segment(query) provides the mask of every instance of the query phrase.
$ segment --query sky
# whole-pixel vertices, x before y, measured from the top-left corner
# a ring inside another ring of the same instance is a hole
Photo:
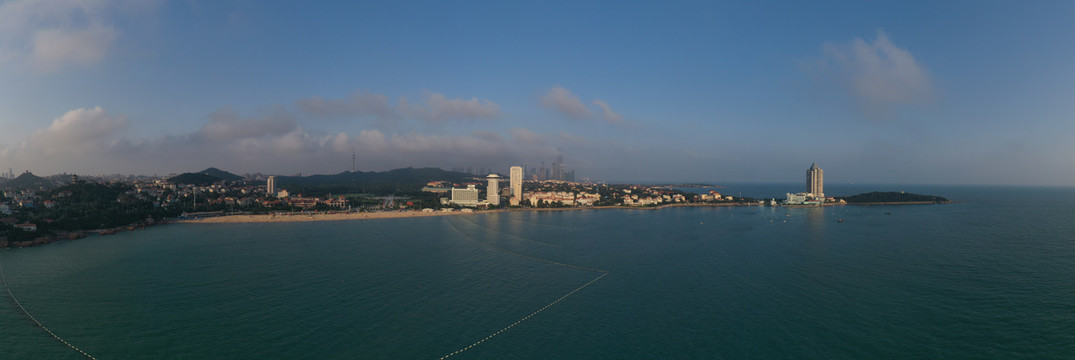
[[[812,162],[820,165],[827,183],[1075,185],[1075,2],[913,1],[876,2],[566,1],[510,2],[292,1],[0,0],[0,169],[39,174],[170,174],[216,167],[240,174],[331,174],[351,170],[353,153],[360,171],[382,171],[401,167],[490,168],[505,174],[511,165],[546,166],[560,155],[579,178],[613,182],[801,182]]]

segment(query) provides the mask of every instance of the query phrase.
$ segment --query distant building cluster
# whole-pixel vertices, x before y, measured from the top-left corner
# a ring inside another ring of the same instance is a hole
[[[558,155],[556,162],[551,163],[549,167],[546,167],[544,162],[542,162],[540,167],[534,168],[530,168],[528,172],[526,172],[526,165],[522,166],[524,172],[523,177],[530,180],[539,181],[552,180],[574,182],[575,180],[575,171],[572,169],[567,169],[564,163],[562,155]]]
[[[2,172],[0,172],[0,178],[7,179],[13,179],[16,177],[13,171],[10,167],[6,173]]]
[[[534,167],[530,168],[525,165],[518,166],[521,179],[533,181],[543,181],[547,180],[566,181],[572,182],[576,181],[575,170],[566,168],[562,155],[559,155],[556,160],[547,166],[545,162],[541,163],[540,167]],[[497,172],[494,168],[454,166],[451,171],[480,176],[484,176],[488,174]]]

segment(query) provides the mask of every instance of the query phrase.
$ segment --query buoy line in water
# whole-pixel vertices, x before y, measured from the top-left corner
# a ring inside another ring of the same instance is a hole
[[[557,262],[528,255],[505,249],[487,242],[479,240],[461,230],[449,219],[448,222],[454,230],[473,241],[483,244],[492,248],[509,254],[544,263],[556,265],[578,270],[599,273],[600,275],[586,283],[565,294],[528,315],[474,343],[441,357],[440,360],[443,360],[471,349],[514,327],[540,313],[606,276],[610,273],[605,270],[584,267]]]
[[[2,264],[0,264],[0,283],[1,281],[10,298],[24,314],[38,326],[55,339],[59,341],[68,347],[78,352],[87,358],[97,360],[94,357],[77,347],[71,344],[57,335],[48,328],[27,311],[23,305],[18,300],[7,285],[6,278],[4,275]]]

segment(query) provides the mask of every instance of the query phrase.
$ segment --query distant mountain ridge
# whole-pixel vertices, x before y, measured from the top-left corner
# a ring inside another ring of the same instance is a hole
[[[9,180],[3,184],[4,188],[25,189],[50,188],[55,187],[54,183],[44,178],[36,176],[29,172],[25,172],[14,179]]]
[[[347,171],[336,174],[326,175],[294,176],[276,176],[277,184],[284,185],[312,185],[362,183],[390,183],[423,184],[432,181],[446,181],[459,182],[475,178],[473,175],[449,171],[437,168],[415,168],[410,167],[378,172],[364,172],[360,171],[354,172]]]
[[[177,184],[202,185],[207,185],[223,181],[241,181],[245,179],[241,176],[213,167],[194,173],[184,173],[168,179],[169,182]]]
[[[380,193],[385,194],[417,191],[427,183],[433,181],[447,181],[455,183],[460,183],[477,179],[474,175],[434,168],[415,168],[410,167],[380,172],[353,172],[347,171],[332,175],[292,176],[276,176],[276,186],[284,188],[293,193],[305,193],[309,195],[331,193]]]
[[[293,193],[303,193],[309,195],[317,195],[331,193],[370,193],[387,194],[417,191],[431,181],[446,181],[454,183],[461,183],[471,181],[482,181],[485,177],[434,168],[418,168],[409,167],[379,172],[346,171],[336,174],[324,174],[304,176],[275,176],[275,186]],[[199,172],[184,173],[168,179],[169,182],[177,184],[207,185],[223,181],[243,181],[244,177],[212,167]]]
[[[940,196],[918,194],[899,192],[871,192],[845,197],[837,197],[837,199],[842,199],[849,203],[887,203],[910,202],[924,202],[945,203],[950,201],[948,199]]]
[[[224,180],[233,181],[237,181],[244,180],[244,177],[213,167],[211,167],[202,171],[196,172],[198,173],[216,177]]]

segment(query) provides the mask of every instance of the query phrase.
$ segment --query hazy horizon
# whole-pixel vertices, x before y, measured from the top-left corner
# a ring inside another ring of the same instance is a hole
[[[1014,185],[1074,186],[1075,117],[1075,47],[1069,44],[1075,3],[931,2],[718,3],[714,2],[358,3],[93,0],[88,1],[0,0],[0,170],[48,175],[61,173],[166,175],[214,167],[239,174],[332,174],[351,170],[353,151],[360,171],[382,171],[405,167],[492,168],[505,174],[510,165],[547,166],[560,155],[577,177],[612,182],[801,183],[812,162],[824,169],[826,183]]]

